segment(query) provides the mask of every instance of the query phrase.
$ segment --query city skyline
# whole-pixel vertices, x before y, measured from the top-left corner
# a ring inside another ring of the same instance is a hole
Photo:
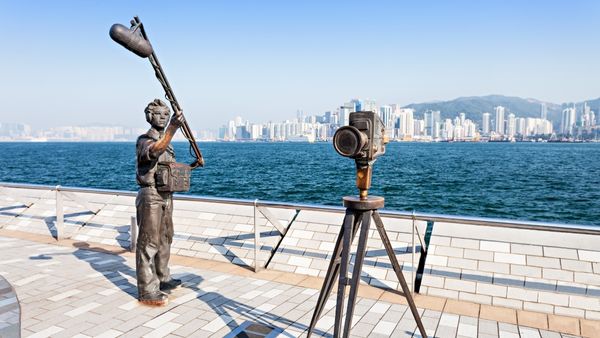
[[[139,1],[86,3],[62,0],[49,3],[5,3],[0,14],[0,30],[13,33],[0,36],[4,48],[0,61],[5,67],[0,90],[6,97],[0,110],[0,121],[28,123],[36,128],[111,122],[120,125],[138,126],[146,103],[163,94],[147,62],[127,52],[108,38],[108,28],[115,22],[126,23],[134,15],[140,16],[175,91],[187,115],[202,127],[217,128],[223,116],[228,119],[243,113],[251,120],[278,120],[297,109],[315,113],[332,109],[329,102],[339,102],[351,97],[370,97],[382,102],[410,103],[444,100],[463,95],[475,96],[498,93],[558,102],[578,102],[595,97],[600,90],[600,72],[595,55],[600,54],[600,46],[594,43],[600,36],[593,19],[600,14],[600,4],[593,1],[526,3],[497,1],[481,3],[463,2],[397,3],[319,2],[199,3],[182,1],[164,6]],[[556,24],[572,17],[582,18],[565,24]]]
[[[429,109],[418,117],[415,109],[402,106],[398,104],[378,104],[376,100],[355,98],[341,104],[337,109],[318,114],[307,114],[301,110],[297,110],[295,118],[278,121],[260,122],[245,120],[242,116],[238,116],[224,124],[217,130],[194,130],[197,139],[207,141],[329,141],[338,128],[349,124],[349,114],[358,111],[376,111],[385,126],[388,139],[396,141],[505,141],[550,139],[571,141],[579,139],[597,140],[600,129],[595,111],[585,101],[578,109],[575,104],[562,110],[559,122],[547,118],[548,111],[546,103],[540,103],[534,117],[516,115],[520,113],[499,105],[494,107],[493,114],[482,110],[480,120],[471,120],[464,111],[451,118],[442,118],[441,111]],[[0,122],[0,141],[133,141],[147,129],[116,126],[66,126],[36,130],[25,124]],[[178,133],[175,140],[184,140],[184,136]]]

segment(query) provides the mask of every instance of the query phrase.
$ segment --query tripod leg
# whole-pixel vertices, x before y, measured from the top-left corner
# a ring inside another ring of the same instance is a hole
[[[343,231],[343,240],[340,267],[340,272],[338,284],[338,288],[336,306],[334,328],[334,337],[340,337],[344,303],[345,292],[347,283],[347,279],[349,263],[349,258],[353,239],[354,225],[351,229],[350,224],[345,223]]]
[[[310,324],[307,337],[309,338],[321,314],[327,299],[328,298],[339,270],[339,262],[338,260],[341,254],[342,248],[341,246],[346,226],[352,224],[355,218],[353,213],[347,210],[345,217],[336,242],[324,281]]]
[[[353,225],[353,237],[362,218],[362,215],[355,216],[354,211],[347,209],[345,218],[336,242],[332,256],[317,303],[308,331],[307,338],[310,337],[315,326],[322,313],[325,303],[329,297],[336,277],[337,277],[339,270],[343,236],[346,225]]]
[[[371,211],[366,211],[364,213],[360,235],[354,264],[352,278],[352,283],[349,295],[348,304],[348,308],[347,310],[343,337],[348,337],[351,329],[353,315],[356,298],[360,282],[360,277],[364,260],[366,249],[371,218]]]
[[[395,273],[400,283],[404,295],[409,305],[409,307],[416,322],[420,332],[423,338],[427,338],[426,332],[420,317],[409,288],[398,262],[393,249],[386,232],[381,217],[376,209],[373,213],[373,217],[378,231],[387,253]]]

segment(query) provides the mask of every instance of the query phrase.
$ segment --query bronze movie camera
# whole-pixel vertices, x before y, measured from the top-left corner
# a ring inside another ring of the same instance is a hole
[[[315,308],[308,331],[307,336],[310,337],[323,311],[337,279],[337,294],[334,324],[334,337],[349,337],[352,326],[352,322],[363,263],[365,258],[371,220],[375,222],[376,227],[386,252],[420,332],[422,337],[427,338],[426,332],[397,258],[378,210],[384,207],[384,196],[368,196],[368,190],[371,186],[372,168],[376,159],[385,153],[385,146],[388,142],[385,132],[385,125],[376,113],[369,111],[360,111],[349,114],[349,125],[339,128],[334,135],[333,144],[336,151],[341,155],[355,160],[357,170],[356,183],[360,192],[358,196],[343,196],[343,203],[346,208],[346,213],[335,244],[329,266]],[[351,270],[350,259],[354,239],[360,231],[359,239]],[[350,286],[347,307],[345,303],[346,286]],[[344,320],[344,307],[346,311]]]
[[[371,185],[372,167],[376,159],[385,153],[385,146],[388,142],[388,138],[385,134],[385,127],[381,119],[376,113],[368,111],[350,113],[348,126],[343,126],[336,131],[333,138],[333,144],[336,151],[343,156],[355,159],[357,171],[357,179],[356,181],[359,192],[360,199],[367,199],[369,189]]]

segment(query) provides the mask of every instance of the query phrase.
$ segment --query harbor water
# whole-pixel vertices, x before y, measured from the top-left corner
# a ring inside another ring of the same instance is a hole
[[[600,144],[530,143],[392,143],[387,146],[387,153],[375,162],[372,194],[386,197],[386,209],[552,222],[600,225]],[[278,201],[341,206],[341,196],[356,194],[354,164],[352,160],[339,156],[328,143],[200,143],[207,167],[193,171],[191,194],[207,196]],[[135,180],[135,143],[3,143],[0,158],[0,181],[9,182],[126,190],[137,191]],[[174,143],[179,162],[192,162],[187,143]]]

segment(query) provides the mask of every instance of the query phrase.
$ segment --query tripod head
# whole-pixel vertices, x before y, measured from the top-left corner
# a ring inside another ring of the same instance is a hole
[[[349,125],[339,128],[334,135],[333,140],[333,144],[336,151],[343,156],[355,159],[357,174],[356,183],[359,190],[359,195],[361,200],[366,200],[368,195],[368,190],[371,185],[372,167],[376,159],[385,153],[385,146],[389,141],[385,134],[385,127],[381,119],[376,113],[369,111],[352,112],[349,117]]]

